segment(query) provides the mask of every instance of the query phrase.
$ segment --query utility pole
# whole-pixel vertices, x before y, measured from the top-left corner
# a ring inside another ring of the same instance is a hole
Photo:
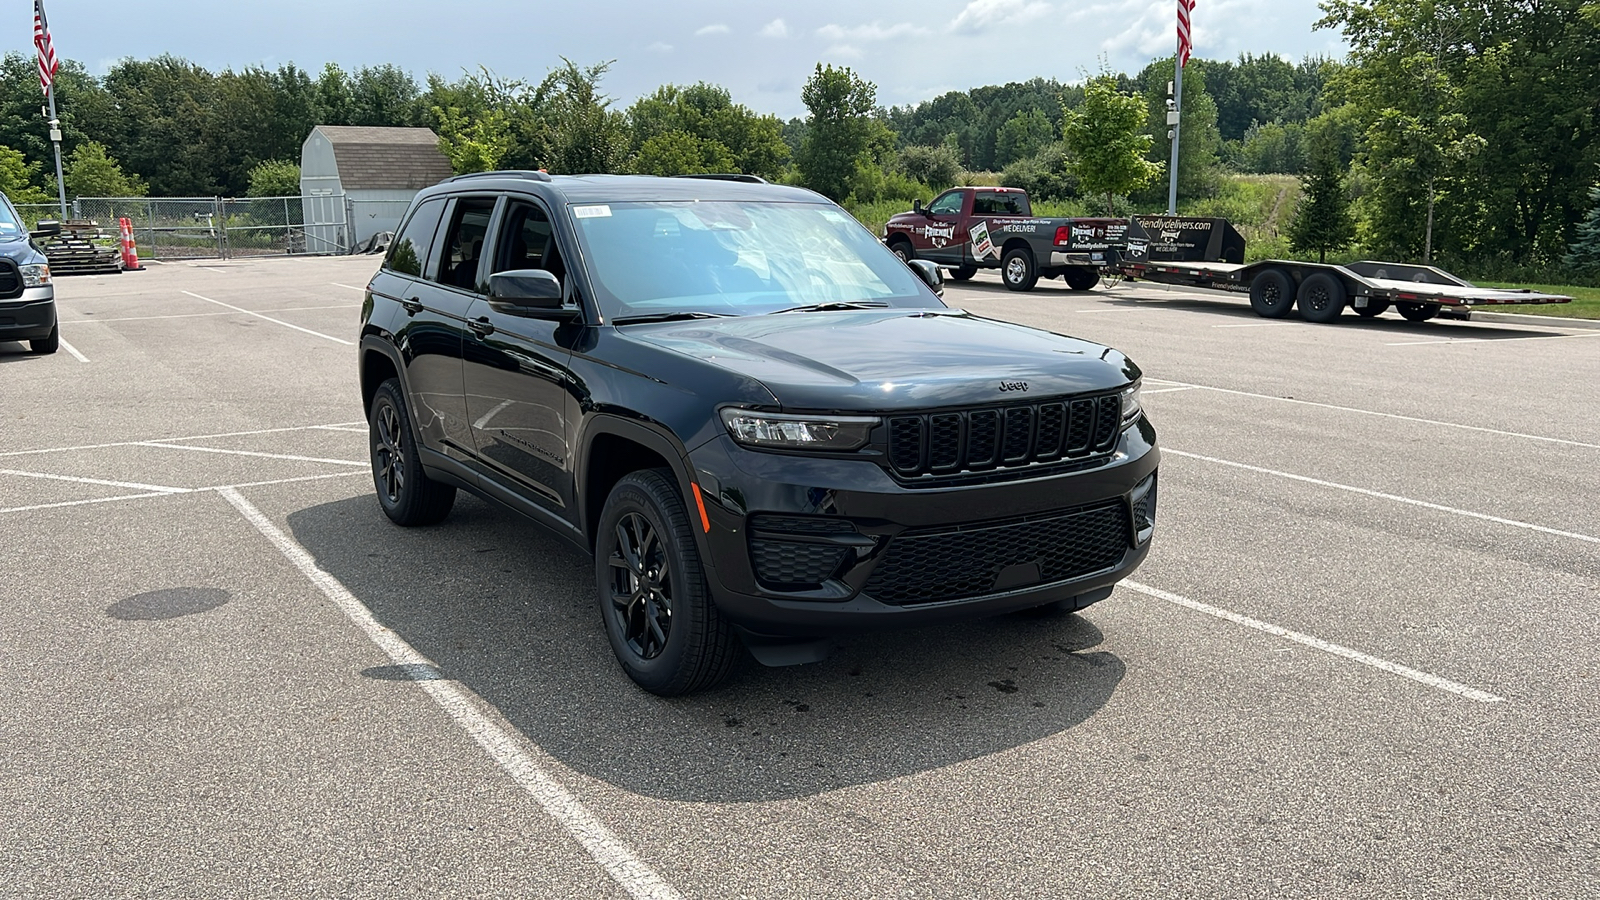
[[[1177,210],[1178,168],[1181,124],[1182,78],[1183,66],[1178,64],[1175,68],[1175,81],[1168,84],[1167,115],[1171,145],[1169,168],[1169,193],[1167,214],[1175,217]]]
[[[55,166],[61,217],[63,221],[67,219],[67,208],[61,151],[62,137],[59,120],[56,111],[53,82],[48,91],[48,112],[49,136],[54,146]]]

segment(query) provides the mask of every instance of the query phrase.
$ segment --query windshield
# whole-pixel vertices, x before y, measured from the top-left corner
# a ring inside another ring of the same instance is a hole
[[[754,202],[644,202],[573,205],[572,211],[601,310],[608,319],[687,312],[733,315],[761,314],[813,305],[838,303],[906,307],[942,307],[917,276],[849,215],[831,204]]]
[[[14,213],[10,203],[0,203],[0,236],[10,236],[18,234],[23,230]]]

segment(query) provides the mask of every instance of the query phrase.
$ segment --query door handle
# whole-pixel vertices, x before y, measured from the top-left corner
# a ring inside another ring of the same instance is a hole
[[[490,322],[487,317],[482,317],[468,321],[468,326],[476,333],[480,335],[488,335],[495,331],[494,327]]]
[[[423,310],[423,305],[418,298],[407,298],[400,301],[402,306],[411,316]]]

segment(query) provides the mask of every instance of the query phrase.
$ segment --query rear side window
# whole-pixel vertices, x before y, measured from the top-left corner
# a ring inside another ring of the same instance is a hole
[[[977,192],[974,199],[974,215],[1013,216],[1031,216],[1031,210],[1025,195],[1019,192],[986,192]]]
[[[433,239],[443,213],[445,203],[443,199],[429,199],[418,206],[393,243],[386,261],[385,266],[394,272],[419,278],[423,276],[424,263],[428,258]]]

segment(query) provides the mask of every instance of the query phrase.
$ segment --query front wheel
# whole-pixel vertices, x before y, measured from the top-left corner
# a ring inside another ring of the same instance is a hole
[[[613,489],[602,512],[595,545],[595,568],[600,612],[608,638],[619,663],[637,685],[656,695],[674,696],[708,688],[726,678],[735,660],[739,641],[710,598],[686,506],[671,475],[663,470],[643,470],[624,476]]]
[[[1295,283],[1287,271],[1279,268],[1269,268],[1258,273],[1251,282],[1250,299],[1252,307],[1259,316],[1270,318],[1281,318],[1288,314],[1295,302]]]
[[[29,341],[30,350],[36,355],[48,355],[56,353],[59,348],[59,325],[55,325],[46,338]]]
[[[435,524],[443,520],[452,508],[457,488],[428,479],[422,467],[399,380],[392,378],[383,382],[375,392],[369,415],[370,454],[375,487],[380,505],[387,516],[398,525],[409,527]]]
[[[1006,253],[1002,262],[1002,277],[1006,287],[1012,291],[1027,292],[1033,289],[1038,279],[1038,273],[1032,252],[1025,248],[1019,247]]]
[[[1074,291],[1087,291],[1099,284],[1101,277],[1097,270],[1087,267],[1068,267],[1063,272],[1063,278],[1069,288]]]
[[[1440,305],[1430,303],[1396,302],[1396,310],[1407,320],[1413,322],[1422,322],[1432,319],[1440,313]]]
[[[890,245],[891,251],[904,262],[908,262],[916,256],[913,248],[909,242],[903,240],[899,240]]]

